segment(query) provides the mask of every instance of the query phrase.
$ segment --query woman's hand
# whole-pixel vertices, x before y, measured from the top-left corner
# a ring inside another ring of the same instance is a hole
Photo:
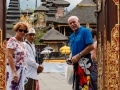
[[[13,81],[17,83],[19,79],[17,72],[15,72],[17,71],[13,72]]]

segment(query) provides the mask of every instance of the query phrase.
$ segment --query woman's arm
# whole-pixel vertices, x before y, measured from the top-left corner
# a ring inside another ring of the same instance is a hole
[[[12,72],[16,72],[16,70],[13,58],[14,52],[14,50],[13,49],[9,49],[8,47],[7,52],[7,58],[12,71]]]
[[[13,78],[14,82],[18,82],[18,76],[17,71],[15,67],[14,58],[13,60],[14,50],[13,49],[7,48],[7,58],[11,69],[13,74]]]

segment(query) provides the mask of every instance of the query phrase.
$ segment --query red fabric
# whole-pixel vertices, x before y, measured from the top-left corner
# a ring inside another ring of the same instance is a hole
[[[86,84],[87,84],[87,77],[83,74],[85,74],[84,69],[83,69],[79,66],[78,65],[78,69],[76,73],[77,74],[78,74],[80,78],[79,81],[80,86],[82,86]]]
[[[36,81],[36,90],[40,90],[39,87],[39,83],[37,79]]]

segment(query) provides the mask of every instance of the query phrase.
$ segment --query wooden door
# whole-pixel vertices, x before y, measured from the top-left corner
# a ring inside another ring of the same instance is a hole
[[[0,28],[2,31],[2,40],[5,40],[6,38],[6,0],[0,0]]]
[[[97,20],[98,38],[98,49],[97,53],[98,61],[98,90],[120,90],[120,0],[98,0],[97,3]]]
[[[5,59],[6,61],[5,56],[5,52],[6,46],[5,42],[3,42],[5,43],[1,42],[5,40],[6,36],[6,28],[5,30],[6,22],[6,0],[0,0],[0,90],[6,90],[6,64]]]

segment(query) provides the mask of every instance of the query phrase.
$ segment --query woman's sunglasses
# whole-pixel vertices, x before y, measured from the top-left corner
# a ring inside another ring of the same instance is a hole
[[[27,30],[19,29],[18,28],[19,32],[22,32],[27,33],[28,31]]]

